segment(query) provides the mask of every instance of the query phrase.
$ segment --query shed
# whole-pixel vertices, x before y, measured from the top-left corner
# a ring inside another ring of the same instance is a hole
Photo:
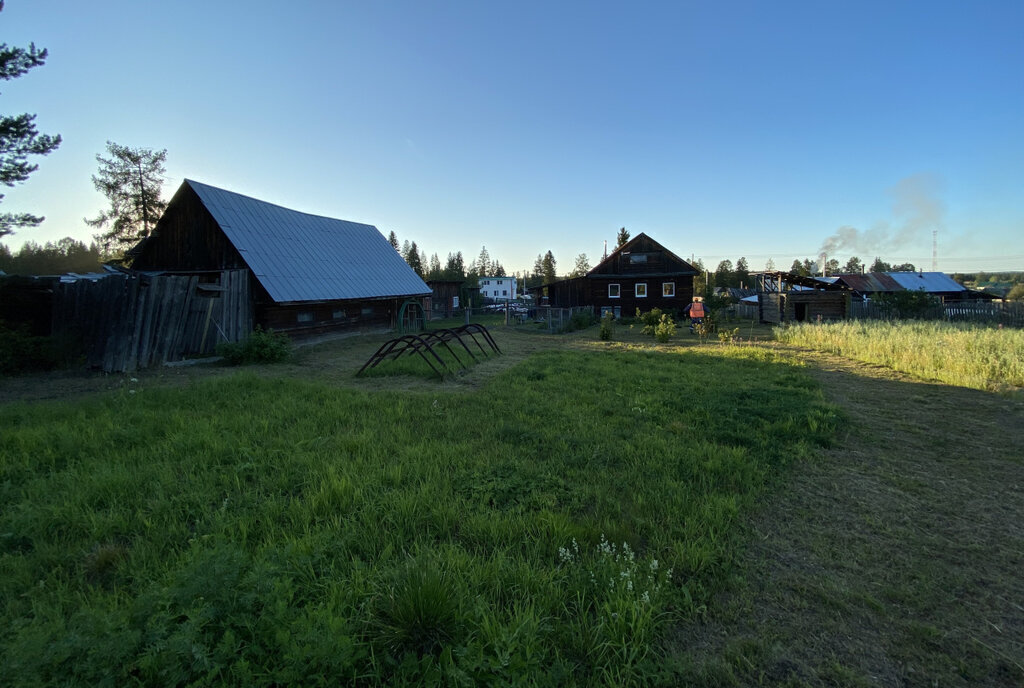
[[[797,322],[823,320],[839,320],[849,317],[851,292],[849,288],[833,280],[823,280],[780,271],[757,274],[760,322],[767,323]]]
[[[461,306],[460,301],[464,280],[431,280],[427,282],[432,291],[431,308],[431,316],[439,318],[451,318]]]
[[[305,213],[187,179],[176,192],[152,233],[129,252],[133,269],[202,276],[201,281],[215,284],[225,270],[246,269],[250,279],[254,324],[298,335],[331,330],[396,327],[409,305],[420,310],[431,291],[374,226]]]

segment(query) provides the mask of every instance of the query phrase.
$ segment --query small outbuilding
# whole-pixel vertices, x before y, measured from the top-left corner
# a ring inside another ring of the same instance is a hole
[[[832,280],[826,280],[779,271],[757,274],[759,319],[763,323],[774,323],[828,320],[841,320],[850,317],[851,293],[849,288]]]

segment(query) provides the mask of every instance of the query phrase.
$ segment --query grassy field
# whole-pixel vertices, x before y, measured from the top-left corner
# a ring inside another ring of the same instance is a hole
[[[651,349],[595,348],[532,353],[473,386],[432,384],[400,390],[345,387],[266,373],[220,375],[175,387],[131,383],[119,391],[62,403],[8,404],[0,408],[0,600],[0,631],[6,675],[26,684],[287,684],[634,685],[676,682],[683,665],[667,665],[672,626],[697,616],[726,584],[742,537],[743,514],[793,460],[812,457],[834,434],[836,416],[805,372],[763,349]]]
[[[1024,388],[1024,330],[1000,329],[956,323],[909,321],[844,321],[819,324],[806,323],[776,330],[778,339],[788,344],[817,349],[866,362],[881,365],[922,378],[983,390],[1018,392]]]
[[[747,324],[740,345],[709,344],[684,334],[665,347],[623,326],[610,344],[597,341],[597,328],[561,337],[526,328],[493,328],[502,352],[441,383],[425,374],[352,377],[386,336],[370,336],[302,346],[288,362],[236,371],[217,367],[155,370],[128,379],[70,375],[0,382],[0,685],[342,684],[367,685],[1021,686],[1024,681],[1024,530],[1024,405],[1012,397],[914,380],[900,373],[770,341],[770,329]]]

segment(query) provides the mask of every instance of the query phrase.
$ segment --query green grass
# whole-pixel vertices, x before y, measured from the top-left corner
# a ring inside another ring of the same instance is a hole
[[[953,323],[908,321],[845,321],[835,323],[803,324],[775,330],[777,339],[789,344],[826,351],[854,359],[881,365],[925,379],[987,391],[1018,391],[1024,387],[1024,330],[1002,329]]]
[[[763,350],[730,347],[711,352],[690,349],[561,351],[537,354],[471,392],[364,392],[242,373],[182,389],[154,388],[78,402],[0,406],[0,639],[5,675],[28,685],[221,684],[508,685],[672,685],[677,677],[660,664],[673,620],[694,618],[727,583],[744,536],[740,522],[759,494],[796,458],[812,456],[834,433],[835,414],[803,371]]]

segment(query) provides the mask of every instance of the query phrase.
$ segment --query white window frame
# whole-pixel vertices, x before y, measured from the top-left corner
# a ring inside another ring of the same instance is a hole
[[[675,297],[675,282],[664,282],[662,285],[662,298],[671,298]]]
[[[647,283],[635,283],[635,298],[647,298],[648,294]],[[640,292],[642,287],[642,295]]]
[[[617,283],[610,283],[608,286],[608,298],[612,299],[616,299],[621,298],[621,285]],[[613,287],[614,289],[614,295],[613,292]]]

